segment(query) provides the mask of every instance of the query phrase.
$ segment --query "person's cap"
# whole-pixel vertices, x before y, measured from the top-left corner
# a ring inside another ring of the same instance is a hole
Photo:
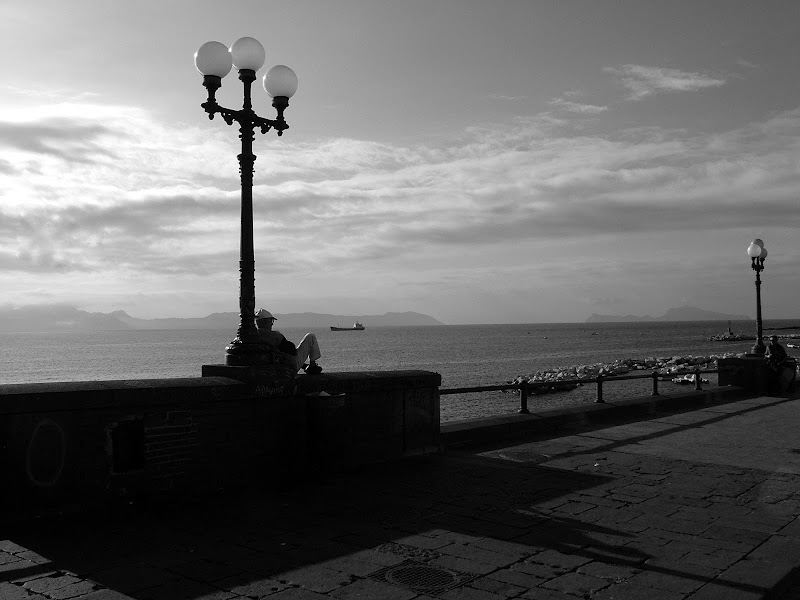
[[[273,320],[277,320],[270,312],[262,308],[255,315],[255,320],[265,320],[269,319]]]

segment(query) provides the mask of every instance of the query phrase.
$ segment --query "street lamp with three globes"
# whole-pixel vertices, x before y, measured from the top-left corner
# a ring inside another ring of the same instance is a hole
[[[273,128],[279,137],[289,127],[284,118],[283,113],[297,89],[298,79],[293,70],[283,65],[274,66],[263,76],[263,86],[277,112],[277,118],[273,120],[260,117],[252,110],[251,85],[256,79],[256,72],[264,65],[265,51],[260,42],[250,37],[243,37],[234,42],[229,48],[220,42],[212,41],[204,43],[194,55],[195,66],[203,76],[203,84],[209,94],[207,100],[201,105],[211,120],[218,113],[228,125],[238,122],[241,142],[241,153],[238,157],[240,167],[241,189],[240,284],[240,322],[237,336],[226,349],[226,365],[231,366],[252,366],[269,362],[270,348],[258,342],[254,320],[255,308],[255,273],[253,239],[253,216],[252,195],[254,164],[256,157],[253,153],[254,130],[258,127],[263,135]],[[222,80],[230,71],[232,67],[237,67],[239,79],[243,82],[244,98],[242,110],[234,110],[222,107],[216,102],[216,91],[222,86]]]

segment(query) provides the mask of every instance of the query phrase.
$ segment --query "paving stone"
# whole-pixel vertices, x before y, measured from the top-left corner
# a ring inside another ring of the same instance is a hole
[[[743,555],[739,553],[721,550],[706,553],[699,551],[694,551],[685,555],[683,559],[686,563],[691,564],[705,566],[723,570],[727,568],[737,561],[742,559]]]
[[[613,500],[620,502],[627,505],[634,504],[638,504],[644,502],[648,498],[644,496],[637,496],[628,494],[616,493],[611,493],[608,497]]]
[[[362,561],[380,566],[393,566],[402,562],[408,557],[404,551],[398,552],[386,552],[382,546],[381,547],[355,551],[347,553],[348,558],[358,561]],[[418,548],[410,547],[406,547],[402,550],[410,550],[415,552],[419,552]],[[391,546],[400,546],[392,544]]]
[[[800,538],[781,536],[776,535],[770,538],[748,555],[748,559],[769,560],[779,561],[788,557],[800,557]]]
[[[25,559],[22,559],[0,564],[0,573],[3,573],[3,579],[23,579],[32,575],[37,577],[41,573],[46,572],[48,568],[41,568],[44,566]]]
[[[61,576],[49,577],[44,577],[25,582],[24,587],[35,593],[47,594],[60,588],[77,583],[81,581],[79,578],[69,575],[59,575]]]
[[[581,555],[591,560],[617,565],[622,565],[630,567],[637,567],[643,563],[649,556],[627,547],[621,546],[602,546],[598,547],[592,546],[585,546],[580,551]]]
[[[630,578],[632,584],[655,588],[663,590],[679,592],[684,594],[692,592],[698,589],[710,581],[711,577],[706,577],[689,573],[683,573],[670,569],[666,572],[659,570],[653,570],[647,569]]]
[[[230,578],[225,579],[215,582],[214,586],[238,595],[245,596],[260,597],[269,595],[285,589],[290,586],[269,578],[250,579],[246,576],[235,576]]]
[[[323,595],[306,589],[298,588],[290,588],[269,596],[268,595],[269,600],[324,600],[329,599],[329,596]]]
[[[0,565],[8,564],[15,562],[22,560],[18,555],[2,552],[0,552]]]
[[[380,564],[363,560],[354,559],[349,556],[342,556],[336,558],[316,563],[320,566],[347,574],[362,577],[366,577],[382,568]]]
[[[115,590],[107,589],[99,590],[80,597],[80,600],[138,600]]]
[[[2,539],[0,542],[0,551],[10,553],[16,553],[25,551],[27,549],[10,540],[6,539]]]
[[[46,593],[48,597],[54,600],[66,600],[87,594],[97,589],[99,586],[93,582],[84,580]]]
[[[540,585],[540,587],[559,591],[581,597],[585,597],[593,594],[603,588],[608,586],[609,582],[603,579],[589,575],[578,573],[568,573]]]
[[[591,561],[584,557],[566,554],[553,550],[547,550],[531,557],[528,562],[539,563],[563,569],[570,570],[578,567]]]
[[[494,579],[501,582],[524,588],[528,588],[535,587],[553,577],[540,577],[535,574],[526,572],[512,567],[513,568],[499,570],[488,574],[486,578]]]
[[[432,537],[424,535],[413,535],[402,537],[396,540],[397,543],[416,547],[429,550],[435,550],[441,547],[453,543],[448,540],[440,537]]]
[[[99,571],[92,574],[92,579],[104,587],[119,591],[126,594],[160,585],[172,579],[177,579],[175,575],[164,570],[138,564],[130,564]]]
[[[702,533],[703,537],[728,541],[751,545],[753,547],[757,546],[764,542],[769,536],[765,533],[730,527],[719,525],[714,525]]]
[[[184,579],[172,580],[158,586],[136,592],[136,596],[141,600],[195,600],[203,596],[209,596],[220,592],[219,589],[208,584]]]
[[[395,586],[367,579],[359,579],[351,584],[333,591],[328,595],[343,600],[371,600],[375,599],[388,600],[410,600],[416,597],[418,593]]]
[[[591,600],[684,600],[687,596],[682,593],[649,587],[645,587],[629,582],[611,584],[609,587],[602,589],[594,595]]]
[[[632,523],[645,525],[652,529],[695,535],[701,534],[713,525],[709,522],[705,523],[695,520],[685,520],[673,516],[669,517],[649,515],[641,518],[640,520],[634,521]]]
[[[521,586],[488,576],[484,576],[470,581],[467,585],[472,588],[485,591],[506,598],[511,598],[516,597],[523,593],[529,586]]]
[[[231,592],[216,589],[212,591],[200,592],[196,590],[194,592],[195,595],[191,596],[191,600],[242,600],[242,597]]]
[[[24,550],[24,551],[16,553],[13,555],[19,558],[29,560],[37,564],[46,564],[51,562],[50,560],[32,551],[28,550]]]
[[[764,596],[763,590],[760,591],[746,587],[734,586],[718,582],[710,582],[698,590],[687,597],[687,600],[763,600]]]
[[[431,560],[428,564],[445,568],[453,569],[459,571],[471,574],[484,575],[495,570],[495,566],[484,563],[452,556],[443,556],[439,558]]]
[[[757,588],[763,591],[769,590],[791,573],[796,565],[792,563],[774,561],[752,560],[747,558],[736,563],[721,573],[718,578],[722,582],[738,584],[740,588],[744,585]]]
[[[620,582],[629,579],[641,570],[633,567],[615,564],[608,564],[603,562],[595,561],[577,568],[577,572],[615,582]]]
[[[777,531],[780,535],[795,537],[800,538],[800,517],[789,520],[782,528]]]
[[[622,508],[626,505],[621,502],[613,500],[604,496],[590,494],[593,490],[586,490],[576,495],[579,501],[595,505],[597,507],[603,507],[613,509]]]
[[[474,546],[499,553],[504,555],[515,556],[522,558],[532,555],[540,551],[536,548],[523,544],[511,541],[492,539],[494,538],[483,538],[469,544],[470,546]]]
[[[575,600],[576,597],[559,591],[542,588],[534,588],[524,593],[520,598],[527,600]]]
[[[472,545],[456,544],[452,544],[441,548],[438,551],[444,555],[448,555],[488,565],[497,568],[501,568],[509,565],[519,560],[519,556],[502,554]]]
[[[35,598],[41,599],[42,596],[33,593],[21,586],[7,582],[0,581],[0,598],[3,600],[31,600]]]
[[[622,510],[619,508],[611,508],[604,506],[596,506],[580,514],[581,521],[592,523],[598,523],[606,527],[613,527],[616,523],[633,521],[638,515],[626,510]]]
[[[526,561],[512,565],[509,569],[537,577],[543,580],[548,580],[565,573],[569,569],[555,567],[550,565],[545,565]]]
[[[507,596],[501,595],[484,590],[478,589],[471,587],[460,587],[455,589],[449,590],[439,595],[442,600],[507,600]]]
[[[320,593],[326,593],[352,582],[352,577],[342,572],[333,570],[317,565],[312,565],[290,571],[276,574],[274,575],[275,579]]]
[[[203,559],[177,564],[170,567],[169,571],[193,580],[205,582],[213,582],[245,572],[243,568],[231,565]]]
[[[554,508],[554,512],[559,512],[574,515],[578,515],[596,507],[596,505],[583,502],[571,501]]]

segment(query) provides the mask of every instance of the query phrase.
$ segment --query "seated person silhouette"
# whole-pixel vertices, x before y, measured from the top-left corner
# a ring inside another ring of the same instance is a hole
[[[779,343],[777,335],[772,335],[764,357],[768,366],[774,373],[773,381],[771,386],[772,390],[782,393],[788,390],[793,384],[796,377],[796,364],[793,358],[789,357],[783,346]]]
[[[281,352],[292,355],[296,361],[298,371],[302,369],[307,375],[315,375],[321,373],[322,369],[316,362],[321,356],[320,348],[315,334],[308,332],[297,346],[285,338],[281,332],[272,329],[274,323],[277,319],[268,311],[262,308],[255,315],[255,321],[259,341],[260,341]],[[310,361],[307,365],[306,360]]]

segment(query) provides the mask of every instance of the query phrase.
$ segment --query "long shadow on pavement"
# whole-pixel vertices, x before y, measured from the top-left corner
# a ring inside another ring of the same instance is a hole
[[[637,541],[641,528],[631,527],[625,520],[585,519],[563,512],[557,516],[546,508],[568,496],[594,497],[602,510],[602,490],[615,484],[615,476],[460,452],[342,474],[308,473],[306,483],[281,490],[278,486],[179,502],[124,506],[90,514],[69,514],[21,523],[0,534],[0,566],[0,592],[25,590],[43,594],[49,589],[115,590],[138,600],[259,597],[295,591],[333,597],[361,594],[365,597],[406,599],[457,593],[458,587],[469,586],[499,594],[518,594],[537,586],[588,597],[624,584],[630,592],[675,585],[675,592],[687,594],[707,584],[725,592],[760,595],[765,587],[745,581],[716,577],[710,571],[680,563],[658,563],[648,546]],[[776,572],[773,584],[785,587],[795,573]],[[570,450],[559,457],[599,452],[594,448]],[[605,441],[603,452],[635,439]],[[653,588],[637,587],[636,581],[655,582]],[[711,418],[720,421],[735,413],[724,413]],[[644,439],[669,432],[654,432],[640,436]]]

